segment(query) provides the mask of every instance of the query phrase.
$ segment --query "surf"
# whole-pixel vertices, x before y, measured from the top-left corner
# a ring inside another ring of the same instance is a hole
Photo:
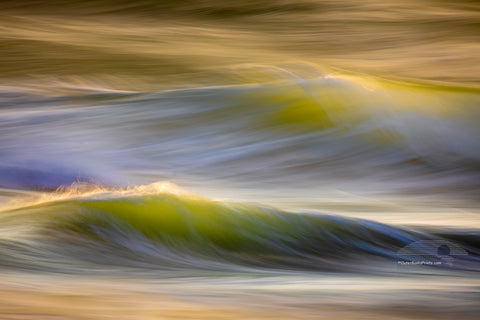
[[[3,264],[25,268],[56,269],[67,268],[71,264],[104,264],[121,267],[155,268],[161,270],[183,269],[232,271],[265,270],[302,270],[343,272],[377,270],[379,265],[400,259],[398,251],[421,241],[440,243],[447,240],[434,232],[415,228],[383,224],[374,221],[314,213],[290,212],[256,204],[212,200],[181,191],[170,183],[160,182],[151,185],[112,189],[98,188],[80,188],[64,189],[43,197],[32,203],[2,212],[1,222],[11,230],[8,238],[4,232],[0,244],[4,253]],[[473,269],[478,259],[476,248],[466,241],[461,244],[471,253],[456,258],[456,268]],[[423,246],[417,255],[427,255],[440,259],[430,252],[431,248]],[[33,254],[43,257],[27,263],[28,257]],[[30,229],[28,234],[21,232],[25,228]]]

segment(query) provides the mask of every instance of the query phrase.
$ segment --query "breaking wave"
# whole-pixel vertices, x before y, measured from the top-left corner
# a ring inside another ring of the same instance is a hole
[[[393,263],[402,258],[398,253],[402,248],[415,248],[415,243],[431,243],[437,246],[451,239],[454,235],[443,237],[431,231],[383,224],[372,221],[312,213],[293,213],[253,204],[249,204],[215,201],[185,193],[170,183],[157,183],[152,185],[110,190],[102,188],[65,190],[46,195],[35,202],[2,212],[2,226],[11,231],[2,233],[0,244],[2,251],[2,265],[17,268],[36,268],[52,270],[84,267],[92,262],[98,265],[141,267],[158,269],[229,270],[274,269],[340,271],[359,271],[378,270],[378,264]],[[462,252],[451,255],[456,259],[455,268],[477,270],[480,262],[475,241],[462,241],[461,235],[469,234],[464,231],[456,234],[456,246],[461,247]],[[413,254],[442,262],[442,255],[424,244]]]

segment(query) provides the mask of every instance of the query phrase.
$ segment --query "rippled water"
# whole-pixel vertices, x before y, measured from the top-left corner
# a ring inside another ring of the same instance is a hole
[[[475,319],[478,313],[480,254],[479,210],[480,170],[479,5],[474,1],[403,1],[395,4],[378,1],[182,1],[174,4],[160,1],[67,1],[60,5],[52,1],[4,2],[0,4],[0,274],[0,314],[2,318],[141,319],[176,318],[296,318],[300,319],[443,318]]]

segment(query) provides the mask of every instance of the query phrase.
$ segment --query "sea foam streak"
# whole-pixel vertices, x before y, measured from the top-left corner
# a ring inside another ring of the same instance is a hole
[[[480,2],[469,0],[361,0],[174,0],[1,0],[0,9],[0,319],[285,319],[395,319],[478,319],[480,278],[480,86]]]

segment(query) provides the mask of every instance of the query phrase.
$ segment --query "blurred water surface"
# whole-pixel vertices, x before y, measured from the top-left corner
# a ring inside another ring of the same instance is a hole
[[[476,1],[316,1],[312,0],[200,1],[6,1],[0,2],[0,257],[1,276],[0,314],[3,319],[78,319],[236,318],[359,319],[476,319],[478,313],[480,254],[479,238],[480,148],[480,4]],[[405,246],[415,251],[406,257],[399,254]]]

